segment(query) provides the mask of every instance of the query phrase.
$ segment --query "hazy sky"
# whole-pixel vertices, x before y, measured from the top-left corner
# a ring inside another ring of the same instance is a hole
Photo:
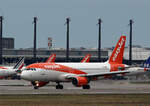
[[[33,47],[33,17],[36,16],[38,17],[38,25],[37,38],[38,48],[43,47],[47,47],[47,38],[52,36],[53,42],[55,47],[66,47],[66,27],[64,24],[67,17],[71,17],[70,28],[70,47],[81,47],[96,48],[98,40],[98,26],[96,25],[98,22],[98,18],[101,18],[103,20],[102,27],[102,47],[111,47],[115,45],[121,34],[126,34],[129,41],[129,19],[134,19],[133,32],[133,44],[140,45],[147,47],[150,47],[150,0],[0,0],[0,15],[4,15],[4,26],[3,37],[15,37],[15,48],[26,48]],[[127,41],[126,45],[128,45],[128,41]]]

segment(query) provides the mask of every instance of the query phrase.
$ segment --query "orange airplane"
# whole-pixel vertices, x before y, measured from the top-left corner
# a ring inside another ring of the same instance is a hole
[[[109,60],[103,63],[35,63],[28,66],[22,71],[21,76],[22,79],[30,81],[41,81],[45,83],[45,84],[49,82],[50,81],[55,82],[57,83],[56,88],[57,89],[63,89],[63,85],[59,84],[62,82],[72,82],[73,85],[77,87],[81,87],[84,89],[90,89],[90,85],[89,84],[92,80],[97,78],[98,77],[106,77],[118,74],[123,74],[132,72],[129,70],[123,70],[130,67],[122,63],[123,59],[124,49],[126,40],[126,36],[121,36],[118,42],[109,59]]]
[[[37,88],[42,87],[49,83],[50,82],[38,81],[32,81],[31,83],[34,87],[34,89],[39,89]],[[56,54],[52,54],[47,60],[45,63],[50,63],[55,62]],[[87,54],[81,61],[81,63],[89,62],[90,60],[91,55],[89,54]]]

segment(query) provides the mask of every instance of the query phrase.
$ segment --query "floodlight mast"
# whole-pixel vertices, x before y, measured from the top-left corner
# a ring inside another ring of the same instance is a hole
[[[67,34],[66,43],[66,61],[69,62],[69,26],[70,18],[66,18],[66,23],[64,24],[67,24],[67,31],[66,36]]]
[[[0,64],[4,63],[3,62],[2,52],[3,50],[2,44],[2,40],[3,36],[2,38],[3,32],[3,16],[0,16]]]
[[[33,20],[34,28],[34,43],[33,54],[34,62],[36,62],[36,52],[37,54],[36,47],[36,40],[37,36],[36,38],[37,34],[36,36],[37,32],[36,34],[37,30],[36,32],[37,24],[37,17],[34,17],[34,22]]]
[[[101,59],[101,26],[102,20],[100,19],[98,19],[99,31],[98,44],[98,60],[100,63]]]
[[[133,23],[134,23],[132,19],[130,21],[129,19],[130,31],[130,35],[129,44],[130,42],[129,47],[129,65],[132,65],[132,27]]]

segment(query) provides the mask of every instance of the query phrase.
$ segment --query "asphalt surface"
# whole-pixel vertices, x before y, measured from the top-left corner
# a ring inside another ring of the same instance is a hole
[[[132,94],[149,93],[150,95],[150,83],[131,83],[127,80],[119,80],[121,81],[115,80],[103,80],[90,82],[91,88],[92,89],[86,90],[85,90],[80,87],[75,87],[71,84],[73,83],[61,83],[64,85],[64,89],[63,90],[59,90],[55,89],[55,87],[56,83],[54,83],[50,82],[48,85],[35,90],[31,85],[30,82],[22,80],[0,80],[0,94]]]

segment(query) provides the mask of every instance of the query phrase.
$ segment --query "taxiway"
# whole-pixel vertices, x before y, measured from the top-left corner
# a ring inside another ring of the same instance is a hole
[[[34,87],[32,86],[31,86],[30,82],[22,80],[0,80],[0,94],[133,94],[133,93],[137,94],[144,93],[150,93],[150,84],[148,83],[131,83],[127,80],[120,80],[122,81],[114,80],[106,80],[94,81],[90,83],[91,87],[91,89],[87,90],[83,90],[83,89],[79,87],[75,87],[71,84],[73,83],[63,83],[64,87],[64,89],[63,90],[59,90],[55,89],[55,83],[51,83],[51,82],[46,86],[42,87],[36,90],[32,88]]]

